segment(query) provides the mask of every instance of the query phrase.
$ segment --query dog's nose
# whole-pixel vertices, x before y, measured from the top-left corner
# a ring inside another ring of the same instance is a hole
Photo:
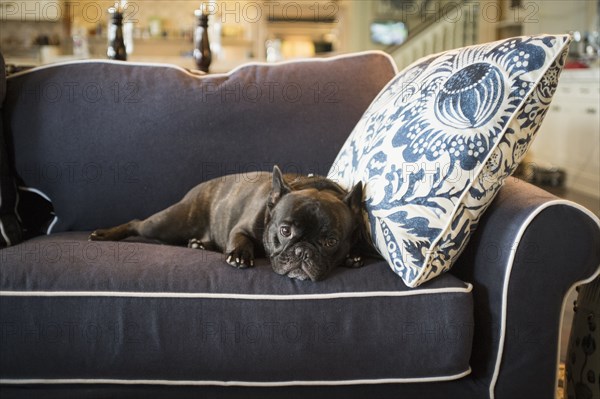
[[[312,251],[308,248],[299,246],[295,248],[294,252],[297,258],[303,260],[304,260],[308,259],[312,257]]]

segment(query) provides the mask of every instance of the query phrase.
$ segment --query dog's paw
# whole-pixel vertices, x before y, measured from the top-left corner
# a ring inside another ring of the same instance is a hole
[[[109,230],[99,229],[94,231],[89,235],[88,240],[91,241],[107,241],[111,240],[109,232]]]
[[[239,232],[230,234],[229,241],[225,254],[227,255],[226,262],[227,263],[232,266],[240,269],[254,266],[254,245],[250,238],[244,234]]]
[[[133,221],[128,223],[114,227],[105,229],[98,229],[92,232],[89,237],[89,241],[119,241],[136,234],[135,230],[132,226],[138,221]]]
[[[195,238],[193,238],[188,241],[188,245],[187,246],[188,248],[204,250],[205,249],[205,245],[199,240]]]
[[[362,267],[364,264],[363,260],[361,256],[354,255],[352,254],[348,254],[344,264],[345,267],[354,268]]]
[[[241,269],[255,266],[254,265],[254,259],[253,254],[249,251],[241,249],[237,249],[228,253],[227,254],[226,263],[234,267]]]

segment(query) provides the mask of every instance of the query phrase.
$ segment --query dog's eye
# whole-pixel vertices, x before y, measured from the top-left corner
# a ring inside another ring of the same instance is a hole
[[[331,237],[326,239],[325,238],[324,242],[323,242],[326,247],[333,247],[337,245],[338,241],[336,238]]]
[[[281,236],[285,237],[289,237],[291,234],[291,227],[286,225],[284,225],[280,227],[280,232]]]

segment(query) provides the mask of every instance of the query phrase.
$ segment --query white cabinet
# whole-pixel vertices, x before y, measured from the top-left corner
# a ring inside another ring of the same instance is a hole
[[[531,148],[530,154],[533,162],[541,164],[549,164],[563,169],[567,172],[566,183],[568,188],[600,198],[600,70],[596,68],[587,70],[565,70],[560,77],[560,81],[549,111]]]

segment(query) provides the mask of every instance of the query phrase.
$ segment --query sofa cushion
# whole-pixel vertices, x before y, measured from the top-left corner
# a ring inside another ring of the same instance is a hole
[[[0,248],[12,245],[18,243],[21,239],[21,227],[15,211],[17,200],[17,188],[15,182],[15,177],[8,158],[7,143],[4,134],[4,122],[0,119]],[[0,52],[0,112],[2,112],[6,91],[5,61]]]
[[[1,251],[0,316],[2,323],[2,355],[0,359],[0,383],[82,383],[226,385],[279,385],[411,382],[456,379],[468,374],[473,330],[471,286],[448,274],[417,289],[409,290],[383,261],[370,260],[362,269],[336,269],[326,280],[318,283],[302,282],[275,274],[265,258],[258,260],[254,269],[238,270],[225,264],[223,255],[212,252],[138,242],[88,242],[86,232],[66,232],[39,237]]]
[[[410,65],[387,85],[369,107],[340,152],[328,176],[349,188],[359,181],[365,182],[366,214],[372,240],[395,272],[411,287],[415,287],[449,269],[465,247],[481,216],[505,180],[516,168],[526,152],[546,113],[553,95],[565,60],[570,39],[568,35],[520,37],[449,51],[425,57]]]
[[[144,218],[180,200],[189,189],[206,180],[227,174],[271,170],[276,163],[286,172],[326,174],[339,149],[368,105],[381,89],[397,72],[390,56],[380,52],[369,52],[333,58],[288,62],[280,64],[251,64],[240,67],[230,73],[201,76],[177,67],[100,61],[72,62],[39,68],[8,77],[6,108],[7,132],[14,144],[16,170],[26,186],[42,192],[52,201],[56,219],[50,231],[89,230],[120,224],[135,218]]]

